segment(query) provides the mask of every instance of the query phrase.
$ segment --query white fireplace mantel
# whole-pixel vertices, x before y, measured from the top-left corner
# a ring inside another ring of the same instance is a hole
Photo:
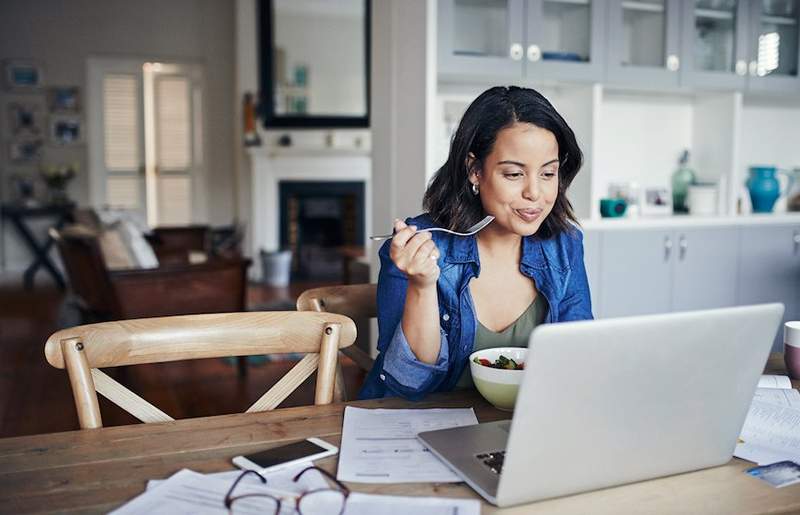
[[[363,181],[365,189],[365,214],[365,242],[371,231],[372,212],[371,171],[371,156],[368,151],[331,149],[310,149],[257,147],[249,150],[252,169],[251,199],[252,211],[252,256],[257,257],[261,248],[270,251],[277,250],[280,244],[279,238],[280,216],[279,181]],[[252,278],[258,280],[261,275],[260,265],[252,266]]]

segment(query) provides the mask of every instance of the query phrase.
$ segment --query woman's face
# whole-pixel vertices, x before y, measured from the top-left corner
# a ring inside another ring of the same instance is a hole
[[[534,235],[551,211],[558,195],[559,174],[558,143],[553,133],[531,124],[518,122],[498,133],[493,149],[477,172],[470,174],[469,179],[472,184],[477,184],[484,211],[496,218],[489,228],[500,229],[522,236]]]

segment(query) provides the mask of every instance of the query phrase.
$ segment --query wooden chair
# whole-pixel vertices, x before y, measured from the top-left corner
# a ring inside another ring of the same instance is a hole
[[[58,331],[47,340],[45,350],[47,361],[56,368],[67,369],[82,430],[102,427],[97,392],[145,423],[169,421],[173,419],[104,373],[99,368],[193,359],[287,353],[307,353],[304,357],[269,390],[246,411],[256,412],[274,409],[317,369],[315,404],[330,404],[333,399],[338,350],[351,345],[357,336],[354,321],[342,315],[323,313],[275,312],[194,315],[115,321],[84,325]]]
[[[297,311],[308,311],[335,313],[349,317],[357,322],[377,317],[376,297],[377,293],[377,284],[372,283],[314,288],[303,292],[297,300]],[[342,353],[352,360],[363,370],[367,372],[371,369],[374,361],[366,351],[356,345],[341,349]],[[346,400],[341,366],[337,364],[335,394],[336,400]],[[367,330],[360,333],[367,334]]]

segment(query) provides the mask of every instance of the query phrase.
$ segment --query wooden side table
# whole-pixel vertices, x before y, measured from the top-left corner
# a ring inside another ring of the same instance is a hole
[[[34,260],[27,268],[24,273],[24,285],[26,289],[33,289],[35,274],[41,266],[50,274],[60,289],[65,289],[65,282],[61,274],[50,259],[49,252],[54,242],[48,233],[44,241],[38,241],[32,232],[28,224],[29,220],[37,218],[54,218],[53,227],[60,229],[67,222],[72,219],[72,212],[75,207],[75,203],[67,203],[31,207],[15,204],[3,204],[0,208],[3,217],[8,220],[34,255]]]

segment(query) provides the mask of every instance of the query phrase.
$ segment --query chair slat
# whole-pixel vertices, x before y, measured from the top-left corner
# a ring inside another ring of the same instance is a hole
[[[118,406],[134,416],[141,421],[147,423],[174,421],[174,419],[100,370],[92,368],[91,372],[94,382],[96,391]]]
[[[275,408],[284,400],[301,384],[312,374],[316,371],[319,361],[319,354],[307,354],[269,390],[251,406],[246,411],[247,413],[265,411],[271,410]]]

